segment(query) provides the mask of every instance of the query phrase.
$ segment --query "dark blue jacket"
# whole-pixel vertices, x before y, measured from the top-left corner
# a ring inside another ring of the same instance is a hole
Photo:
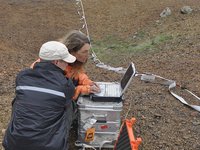
[[[72,121],[72,115],[73,111],[72,106],[72,101],[71,99],[74,93],[74,86],[71,80],[66,79],[62,70],[53,64],[45,62],[37,63],[33,69],[28,69],[20,72],[16,79],[16,96],[13,101],[12,114],[10,122],[4,138],[3,145],[6,150],[66,150],[68,146],[67,142],[68,138],[69,131]]]

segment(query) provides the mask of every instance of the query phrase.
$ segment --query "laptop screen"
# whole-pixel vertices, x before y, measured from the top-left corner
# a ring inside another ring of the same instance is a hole
[[[127,69],[123,77],[120,82],[121,88],[122,88],[122,92],[123,94],[125,90],[128,86],[131,81],[132,78],[135,74],[135,67],[133,63],[131,63]]]

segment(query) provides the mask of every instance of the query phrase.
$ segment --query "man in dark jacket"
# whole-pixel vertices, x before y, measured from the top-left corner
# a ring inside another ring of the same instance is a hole
[[[72,121],[73,108],[72,107],[72,97],[74,93],[74,86],[71,80],[66,78],[64,71],[68,63],[72,63],[77,59],[69,53],[67,47],[63,44],[59,42],[53,41],[49,41],[51,42],[44,43],[40,49],[39,56],[42,61],[35,65],[33,69],[28,69],[21,71],[18,75],[16,79],[16,96],[12,103],[12,112],[11,119],[5,134],[3,144],[5,150],[67,150],[68,148],[67,140]]]

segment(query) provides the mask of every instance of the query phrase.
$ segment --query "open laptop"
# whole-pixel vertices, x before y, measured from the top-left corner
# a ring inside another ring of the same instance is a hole
[[[100,93],[92,94],[91,93],[90,97],[93,101],[104,102],[118,102],[122,101],[122,97],[124,93],[128,87],[132,79],[136,72],[134,64],[131,62],[122,78],[120,82],[97,82],[97,83],[100,87],[101,91]]]

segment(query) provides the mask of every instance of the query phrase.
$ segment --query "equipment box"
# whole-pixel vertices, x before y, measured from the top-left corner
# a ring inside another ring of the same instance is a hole
[[[113,148],[116,140],[119,133],[121,123],[120,114],[122,110],[122,102],[118,103],[119,102],[96,102],[92,101],[89,97],[79,97],[77,104],[78,106],[78,114],[79,112],[78,121],[78,141],[83,144],[95,147]],[[88,129],[89,130],[92,129],[93,131],[92,133],[88,133]]]

